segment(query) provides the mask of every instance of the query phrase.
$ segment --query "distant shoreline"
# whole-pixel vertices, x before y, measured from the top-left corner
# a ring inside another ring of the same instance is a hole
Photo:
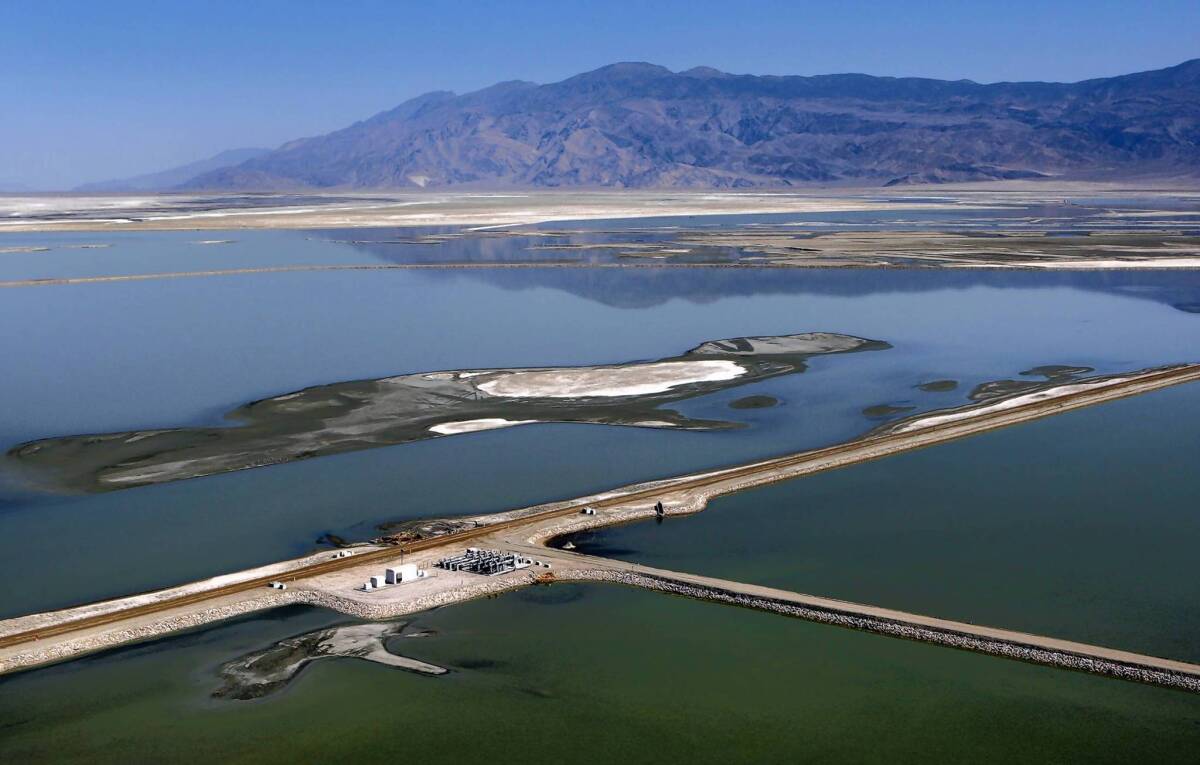
[[[1200,271],[1200,259],[1181,259],[1175,263],[1165,259],[1123,262],[1108,260],[1092,263],[1082,262],[1068,266],[1052,267],[1029,265],[986,264],[945,266],[809,264],[748,262],[740,263],[553,263],[522,262],[518,263],[444,263],[307,265],[183,272],[77,277],[58,277],[0,281],[0,289],[97,284],[190,278],[340,271],[472,270],[541,269],[718,269],[822,270],[857,269],[911,270],[1060,271]]]
[[[753,190],[534,190],[386,192],[338,192],[211,194],[0,194],[0,233],[355,228],[461,226],[478,228],[516,226],[550,222],[663,217],[877,211],[903,208],[975,210],[999,203],[1058,201],[1065,195],[1155,195],[1200,194],[1200,183],[1158,181],[1148,185],[1080,182],[1013,182],[884,188],[816,188]],[[213,204],[233,197],[242,198],[247,204]],[[970,195],[970,200],[951,200],[950,194]]]
[[[278,229],[314,229],[459,226],[481,228],[495,228],[561,221],[693,216],[840,212],[895,208],[897,204],[854,194],[776,191],[764,192],[713,191],[701,192],[527,191],[489,194],[457,192],[324,195],[240,195],[248,201],[263,202],[276,197],[289,199],[286,204],[210,207],[210,200],[226,199],[230,195],[69,195],[0,197],[0,232],[65,232]],[[896,197],[882,190],[874,190],[870,197]]]

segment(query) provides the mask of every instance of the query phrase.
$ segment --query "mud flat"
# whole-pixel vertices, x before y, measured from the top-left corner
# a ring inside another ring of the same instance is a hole
[[[748,410],[772,408],[776,406],[780,403],[778,399],[772,396],[766,395],[751,395],[734,400],[730,402],[729,407],[736,410]]]
[[[562,220],[615,219],[672,216],[841,212],[864,210],[904,209],[906,203],[893,201],[897,194],[882,196],[876,191],[870,194],[846,194],[775,192],[691,192],[685,191],[623,192],[401,193],[345,194],[340,196],[279,194],[209,195],[167,194],[127,197],[116,195],[79,195],[0,196],[0,231],[223,230],[255,228],[285,228],[292,229],[427,226],[508,226]],[[974,204],[945,200],[944,207],[968,209]],[[924,201],[920,208],[930,209],[930,202]]]
[[[316,263],[97,275],[55,276],[0,280],[0,289],[117,284],[165,280],[225,278],[306,273],[413,271],[511,271],[557,269],[605,270],[610,269],[676,270],[681,269],[786,269],[813,268],[1041,270],[1045,271],[1200,270],[1200,212],[1176,230],[1121,229],[1076,233],[983,230],[970,232],[908,231],[831,232],[786,226],[751,225],[699,228],[669,226],[635,229],[615,227],[609,231],[522,229],[488,230],[464,229],[448,233],[418,235],[406,240],[328,240],[365,248],[368,252],[398,262]],[[462,259],[462,248],[456,248],[442,257],[429,257],[429,248],[455,241],[481,248],[487,239],[531,240],[562,239],[579,240],[555,244],[530,244],[522,249],[509,249],[495,259]],[[27,253],[70,248],[72,245],[0,247],[0,253]],[[565,255],[554,259],[530,259],[521,253],[530,250],[561,250]],[[417,246],[414,259],[395,247]],[[213,239],[194,244],[225,244],[235,240]],[[618,241],[596,241],[597,235]]]
[[[390,638],[403,636],[406,623],[366,623],[329,628],[283,640],[266,649],[254,652],[224,664],[220,669],[224,684],[213,693],[214,697],[245,700],[263,697],[281,690],[313,662],[328,658],[355,658],[420,674],[439,675],[447,673],[445,668],[393,653],[385,647]]]
[[[934,380],[918,384],[914,387],[924,392],[950,392],[956,390],[959,384],[958,381],[949,379],[943,379],[939,380]]]
[[[272,228],[288,229],[447,226],[494,228],[554,221],[721,215],[913,210],[957,210],[1014,209],[1062,205],[1065,200],[1077,199],[1111,217],[1159,218],[1191,210],[1195,186],[1165,184],[1152,187],[1059,181],[1030,184],[1012,181],[986,184],[951,184],[917,188],[850,188],[762,191],[701,190],[613,191],[514,190],[502,192],[414,191],[398,192],[194,194],[100,195],[62,194],[16,195],[0,194],[0,231],[222,230]],[[1144,206],[1132,210],[1121,201],[1133,197],[1144,201]]]
[[[814,332],[782,336],[754,337],[709,341],[675,357],[617,365],[545,368],[449,370],[322,385],[251,402],[228,413],[229,427],[172,428],[71,436],[28,442],[9,449],[5,460],[31,482],[53,490],[102,492],[222,473],[352,451],[534,423],[571,422],[671,429],[716,430],[740,427],[738,422],[692,418],[668,408],[671,404],[737,386],[803,371],[812,357],[889,349],[885,342],[834,333]]]
[[[969,232],[825,232],[763,227],[754,229],[682,232],[660,246],[662,251],[686,246],[690,255],[703,256],[707,250],[724,250],[726,260],[744,265],[755,264],[782,267],[835,268],[867,267],[878,268],[975,268],[1041,270],[1200,269],[1200,238],[1192,231],[1121,230],[1078,233],[1007,231]],[[626,259],[661,256],[660,250],[646,248],[626,255]]]

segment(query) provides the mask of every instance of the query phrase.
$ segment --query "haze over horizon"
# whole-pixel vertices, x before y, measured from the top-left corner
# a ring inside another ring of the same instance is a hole
[[[0,78],[16,96],[0,127],[0,188],[66,189],[88,182],[157,171],[239,147],[270,146],[340,128],[431,90],[468,92],[513,78],[548,84],[616,61],[649,61],[678,71],[701,65],[746,74],[822,74],[850,72],[978,81],[1074,81],[1160,68],[1194,57],[1200,5],[1165,1],[1131,27],[1124,4],[1068,2],[1047,9],[1025,1],[965,7],[943,2],[905,10],[860,4],[858,10],[799,3],[756,2],[735,7],[722,3],[607,4],[601,8],[565,6],[539,1],[503,8],[460,2],[404,6],[366,1],[343,7],[265,2],[246,8],[219,2],[204,8],[163,7],[134,1],[99,8],[76,2],[11,8],[0,36]]]

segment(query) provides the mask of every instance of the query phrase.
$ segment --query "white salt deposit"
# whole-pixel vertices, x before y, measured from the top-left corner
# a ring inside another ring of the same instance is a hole
[[[1062,397],[1089,390],[1094,390],[1125,382],[1128,377],[1114,377],[1105,380],[1058,386],[1001,400],[992,404],[971,407],[943,414],[923,417],[893,428],[894,433],[909,432],[944,425],[957,421],[972,419],[988,413],[1010,409],[1027,404]]]
[[[508,420],[501,418],[482,418],[471,420],[441,423],[430,427],[429,431],[444,435],[458,434],[509,427],[537,422],[536,420]]]
[[[610,368],[574,368],[522,371],[505,375],[478,385],[480,391],[492,396],[509,397],[566,398],[635,396],[661,393],[678,386],[694,383],[729,380],[745,374],[746,369],[730,360],[705,360],[701,361],[671,361]]]
[[[1110,259],[1086,259],[1039,262],[1026,265],[1034,268],[1067,270],[1072,269],[1116,270],[1123,269],[1138,270],[1161,269],[1200,269],[1200,258],[1191,257],[1168,256],[1155,258]]]

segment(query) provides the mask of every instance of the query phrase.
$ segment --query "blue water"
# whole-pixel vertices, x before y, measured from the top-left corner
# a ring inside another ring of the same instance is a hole
[[[973,385],[1043,364],[1082,364],[1104,373],[1198,359],[1200,273],[1041,273],[540,268],[525,270],[318,272],[1,290],[0,448],[49,436],[216,422],[238,404],[310,385],[440,369],[608,363],[675,355],[708,339],[829,330],[889,341],[891,350],[814,359],[810,370],[686,402],[688,414],[743,421],[745,429],[708,433],[576,425],[540,425],[447,438],[103,495],[64,496],[32,491],[10,474],[0,486],[0,617],[172,584],[305,552],[326,532],[367,539],[384,521],[501,509],[843,440],[877,425],[860,410],[881,403],[930,409],[961,404]],[[617,587],[554,585],[422,614],[419,625],[438,634],[395,648],[455,670],[445,678],[420,677],[348,659],[315,664],[278,697],[242,705],[211,701],[218,665],[289,636],[344,620],[327,612],[291,609],[0,680],[0,758],[7,762],[225,761],[262,763],[314,760],[458,762],[484,752],[563,762],[768,761],[1191,762],[1200,736],[1195,696]],[[725,498],[697,517],[611,529],[581,541],[586,549],[659,565],[1194,660],[1200,659],[1194,463],[1199,447],[1200,386],[1195,384]],[[0,255],[0,280],[278,265],[564,257],[562,253],[515,251],[508,240],[459,240],[450,245],[351,245],[340,239],[412,237],[414,231],[20,235],[3,243],[52,245],[51,252]],[[731,410],[727,403],[754,392],[778,397],[774,409]],[[823,216],[835,226],[903,225],[897,218]],[[952,393],[921,393],[915,384],[948,377],[961,383]],[[575,225],[602,242],[607,229],[636,222]],[[60,245],[101,241],[108,250],[67,250]],[[232,245],[194,245],[193,240],[226,238]],[[598,249],[570,257],[610,259]]]
[[[809,371],[692,400],[681,407],[690,414],[743,421],[745,429],[710,433],[673,432],[585,425],[541,425],[450,438],[99,496],[54,496],[27,490],[10,474],[0,499],[0,575],[30,582],[3,600],[0,613],[9,615],[169,584],[307,552],[324,532],[369,539],[383,521],[501,509],[841,441],[877,425],[860,410],[880,403],[930,409],[961,404],[974,384],[1045,364],[1083,364],[1107,373],[1195,359],[1200,342],[1200,316],[1178,308],[1200,303],[1200,274],[920,272],[899,270],[539,269],[518,270],[319,272],[9,289],[0,294],[0,353],[11,360],[1,381],[0,447],[52,436],[220,422],[224,413],[248,401],[318,384],[442,369],[610,363],[673,356],[709,339],[816,331],[840,332],[888,341],[892,350],[815,359]],[[114,258],[136,247],[135,272],[156,256],[175,261],[195,251],[253,254],[258,262],[362,261],[362,249],[307,232],[204,232],[203,239],[237,238],[235,245],[187,245],[192,233],[105,235],[132,242],[108,249],[5,255],[28,268],[65,252]],[[752,393],[776,396],[782,405],[765,410],[731,410],[727,402]],[[963,383],[953,393],[924,393],[913,386],[946,377]],[[39,236],[49,245],[91,237],[74,234]]]
[[[49,247],[47,251],[24,253],[0,253],[0,281],[51,278],[82,277],[236,269],[320,264],[327,265],[372,262],[350,248],[332,247],[322,238],[314,239],[302,232],[222,231],[174,231],[170,232],[142,233],[101,232],[41,234],[5,234],[0,240],[0,247]],[[204,244],[209,240],[222,243]]]

